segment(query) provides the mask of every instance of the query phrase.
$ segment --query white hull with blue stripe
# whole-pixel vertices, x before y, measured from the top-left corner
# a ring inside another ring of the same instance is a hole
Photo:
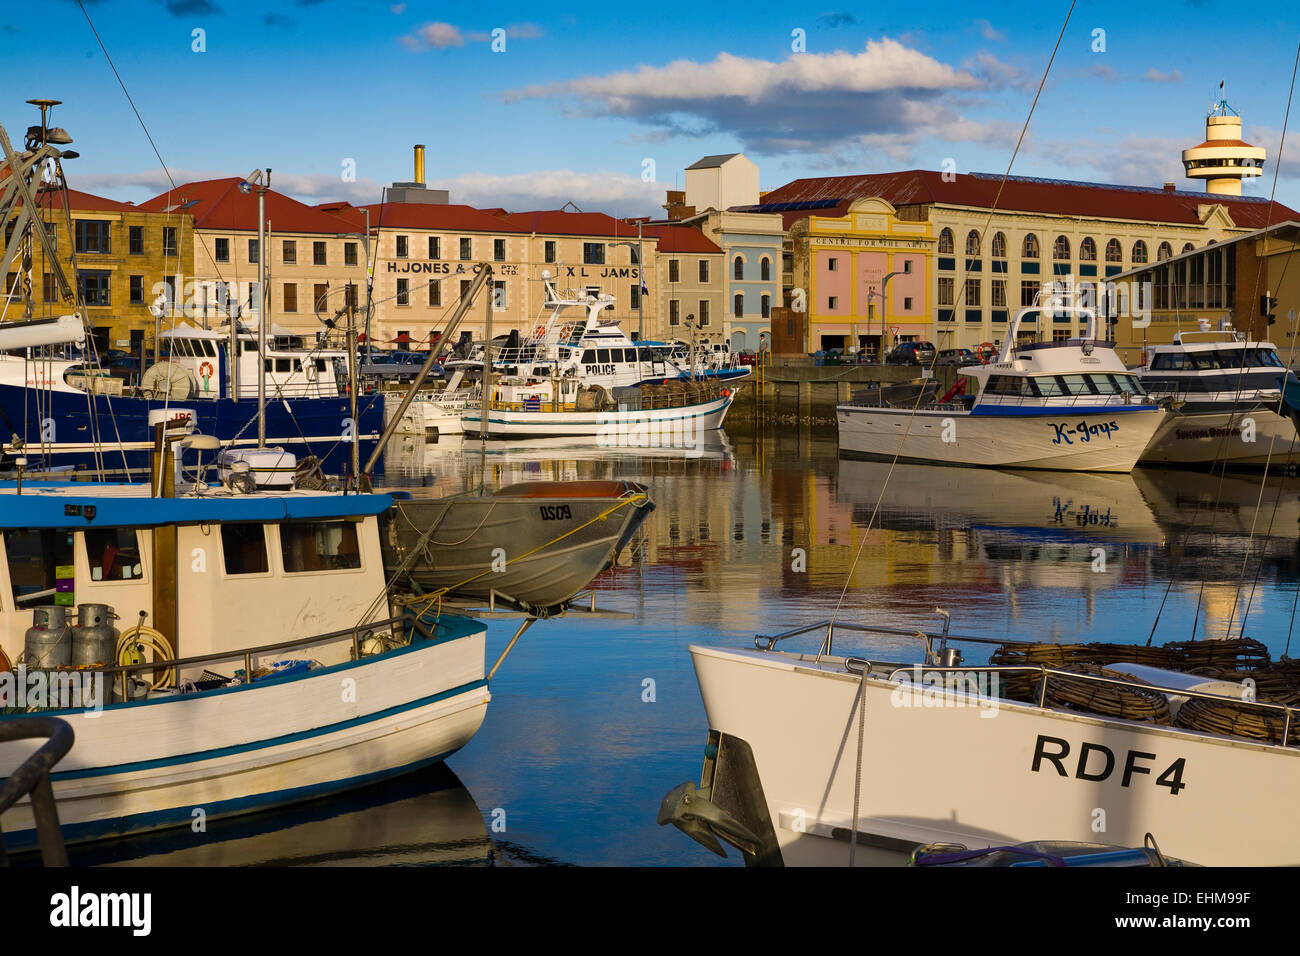
[[[691,405],[657,409],[602,411],[555,411],[491,408],[488,414],[488,437],[495,439],[545,438],[591,436],[614,447],[635,447],[639,446],[668,447],[667,442],[677,439],[693,440],[696,435],[720,429],[734,397],[734,392],[709,401]],[[479,436],[482,428],[482,409],[472,409],[462,415],[464,433],[471,438]]]

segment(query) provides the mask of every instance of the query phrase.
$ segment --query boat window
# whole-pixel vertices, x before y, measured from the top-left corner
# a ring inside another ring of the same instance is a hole
[[[597,349],[598,357],[598,362],[602,364],[610,363],[610,349]]]
[[[1249,350],[1250,354],[1250,364],[1255,367],[1284,367],[1274,349],[1270,348],[1258,348]]]
[[[1123,390],[1112,375],[1102,374],[1091,374],[1087,376],[1088,382],[1097,394],[1106,395],[1111,395],[1118,394]]]
[[[87,529],[83,534],[90,573],[92,581],[111,581],[138,580],[143,578],[143,569],[135,529],[104,529]]]
[[[203,346],[205,355],[209,357],[216,357],[216,351],[215,344],[210,340],[203,340]]]
[[[1035,397],[1038,393],[1031,379],[1019,376],[996,375],[991,377],[986,390],[988,394],[995,395],[1023,397]]]
[[[302,364],[300,359],[295,358],[293,361],[293,371],[298,372],[302,371]]]
[[[276,372],[289,372],[291,368],[290,360],[286,358],[280,358],[275,360],[276,368]]]
[[[1188,370],[1193,366],[1185,353],[1178,352],[1156,353],[1151,364],[1151,370]]]
[[[1096,394],[1095,388],[1091,386],[1086,375],[1065,375],[1056,377],[1062,382],[1065,393],[1071,395],[1091,395]]]
[[[642,362],[648,362],[653,360],[654,356],[653,350],[650,347],[642,346],[638,348],[638,359]]]
[[[315,365],[318,372],[326,372],[326,360],[322,358],[316,358],[315,361]]]
[[[282,555],[285,571],[292,573],[361,568],[356,523],[341,521],[321,522],[296,522],[283,524],[280,531]]]
[[[1043,376],[1035,379],[1035,382],[1039,389],[1040,393],[1043,397],[1053,397],[1062,396],[1068,394],[1064,389],[1063,384],[1054,376]]]
[[[57,600],[55,595],[60,567],[69,572],[73,563],[72,532],[50,529],[16,529],[4,532],[4,540],[7,553],[10,583],[15,604],[33,607],[39,604],[54,604]]]
[[[221,529],[222,546],[226,573],[230,575],[269,572],[269,566],[266,549],[264,525],[255,523],[246,524],[222,524]]]
[[[588,348],[583,353],[582,362],[585,364],[595,364],[597,360],[596,357],[596,350]]]

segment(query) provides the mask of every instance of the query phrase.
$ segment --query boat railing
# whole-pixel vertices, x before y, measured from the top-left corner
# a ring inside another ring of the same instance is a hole
[[[74,742],[73,729],[67,721],[55,717],[41,716],[28,716],[0,721],[0,743],[45,737],[47,741],[25,760],[0,783],[0,816],[25,796],[29,796],[32,816],[35,823],[43,865],[67,867],[68,861],[59,823],[50,776],[51,769],[68,753]],[[9,864],[2,828],[0,828],[0,868]]]
[[[1031,396],[1033,395],[994,395],[982,394],[979,398],[977,404],[984,406],[1002,405],[1016,407],[1032,406],[1050,409],[1058,407],[1065,409],[1081,405],[1122,407],[1136,405],[1154,405],[1157,401],[1144,393],[1123,391],[1110,393]]]

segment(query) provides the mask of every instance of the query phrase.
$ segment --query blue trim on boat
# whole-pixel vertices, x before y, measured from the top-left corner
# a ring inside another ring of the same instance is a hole
[[[324,783],[203,804],[207,819],[233,816],[305,801],[405,775],[445,761],[460,749],[454,749],[399,767]],[[62,824],[61,829],[65,842],[74,843],[124,836],[134,833],[192,824],[194,806],[188,806],[76,824]],[[5,833],[6,845],[13,850],[36,846],[37,832],[33,829]]]
[[[23,483],[24,490],[85,488],[84,493],[49,495],[38,494],[0,495],[0,528],[31,528],[146,527],[225,522],[273,522],[316,519],[334,519],[382,514],[392,506],[392,496],[385,494],[286,496],[264,493],[245,496],[161,498],[148,497],[148,485],[81,483],[74,485],[64,482]],[[95,495],[96,488],[135,488],[139,493],[133,496]],[[16,482],[0,481],[0,489],[15,488]]]

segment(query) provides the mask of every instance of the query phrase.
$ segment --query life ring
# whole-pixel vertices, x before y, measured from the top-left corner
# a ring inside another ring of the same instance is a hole
[[[977,345],[976,353],[982,364],[988,364],[989,360],[997,354],[997,348],[990,342],[984,342]]]
[[[545,334],[546,328],[544,325],[540,325],[535,328],[534,335],[535,338],[540,338]]]
[[[214,370],[213,364],[207,361],[203,361],[199,367],[199,371],[200,377],[209,378],[213,376]]]

